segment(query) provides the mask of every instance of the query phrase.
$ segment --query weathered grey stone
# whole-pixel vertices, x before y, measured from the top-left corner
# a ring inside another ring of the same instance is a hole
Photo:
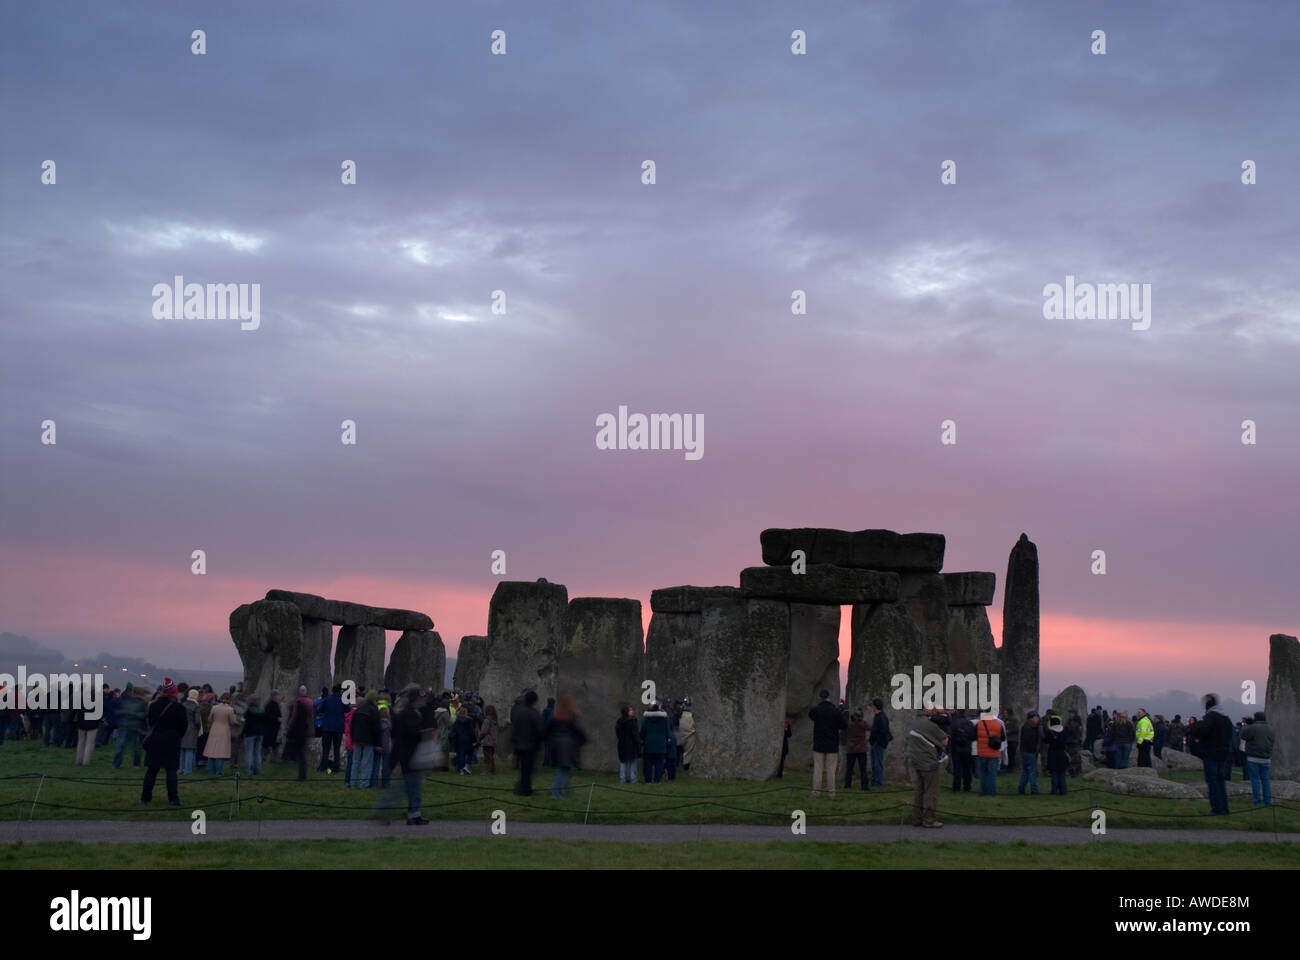
[[[622,704],[640,708],[641,683],[645,677],[645,659],[640,601],[633,599],[597,598],[573,598],[566,609],[564,645],[558,661],[558,691],[573,696],[582,717],[588,741],[582,752],[582,766],[587,769],[616,769],[618,759],[615,727]]]
[[[1088,713],[1088,704],[1086,692],[1077,685],[1069,685],[1052,700],[1051,709],[1061,717],[1063,721],[1068,721],[1070,709],[1077,711],[1080,722],[1086,724]]]
[[[899,534],[893,531],[873,529],[852,532],[820,528],[771,528],[761,532],[760,539],[764,564],[790,567],[794,549],[804,550],[808,564],[827,564],[879,571],[911,571],[938,572],[942,567],[945,539],[942,535],[921,533]]]
[[[486,703],[496,706],[503,730],[508,730],[510,713],[516,699],[530,688],[541,698],[539,709],[544,706],[547,698],[556,696],[557,662],[563,650],[565,617],[568,600],[567,587],[540,579],[534,582],[502,581],[498,583],[489,605],[487,662],[480,680],[479,691]]]
[[[700,613],[703,608],[703,601],[708,598],[737,597],[741,595],[739,588],[732,586],[721,586],[703,587],[686,585],[654,590],[651,594],[651,613]]]
[[[229,624],[231,635],[244,665],[246,693],[258,695],[265,704],[272,689],[295,693],[299,684],[303,641],[302,619],[297,607],[291,603],[262,600],[237,608],[231,615]]]
[[[655,696],[690,696],[692,689],[696,686],[701,613],[684,613],[654,612],[646,634],[646,679],[655,682]]]
[[[1188,770],[1203,771],[1203,764],[1201,759],[1183,751],[1165,747],[1162,751],[1162,758],[1167,768],[1171,770]]]
[[[1010,554],[1005,585],[1003,623],[1003,643],[999,650],[1001,691],[1004,706],[1013,707],[1017,716],[1023,717],[1031,710],[1037,710],[1039,703],[1039,586],[1037,547],[1023,532]]]
[[[382,686],[386,639],[384,629],[377,626],[363,625],[351,625],[340,628],[335,653],[334,684],[342,684],[350,680],[360,689],[377,689]]]
[[[290,602],[298,607],[305,618],[328,620],[335,625],[348,626],[378,626],[386,629],[427,631],[433,629],[434,623],[428,615],[414,611],[389,608],[379,608],[345,601],[329,600],[316,595],[286,590],[272,589],[267,592],[266,599]]]
[[[1089,780],[1108,780],[1114,778],[1132,777],[1137,778],[1152,778],[1159,779],[1159,775],[1154,768],[1146,767],[1129,767],[1122,770],[1116,770],[1105,767],[1100,767],[1090,773],[1083,775],[1082,779]]]
[[[947,594],[948,606],[977,605],[987,606],[992,604],[996,586],[996,575],[991,572],[960,572],[942,574]]]
[[[790,608],[790,659],[786,698],[786,719],[791,723],[792,735],[785,765],[786,770],[810,770],[812,765],[812,724],[807,714],[819,701],[819,694],[822,689],[829,691],[834,702],[838,702],[840,694],[839,651],[840,607],[834,606],[791,603]]]
[[[999,673],[997,650],[985,606],[975,605],[949,606],[948,633],[948,659],[950,672],[964,674],[971,673],[991,675]]]
[[[298,685],[305,685],[314,698],[322,687],[331,686],[332,675],[331,666],[331,656],[333,644],[333,625],[326,620],[302,618],[302,649],[299,681],[290,688],[282,691],[290,702],[295,697]]]
[[[949,616],[946,587],[943,575],[932,573],[905,573],[900,576],[899,599],[907,608],[914,622],[921,628],[924,639],[919,663],[924,665],[927,672],[945,674],[949,672],[949,655],[948,634]]]
[[[873,715],[870,705],[874,698],[882,699],[893,739],[885,752],[885,775],[888,780],[904,779],[904,740],[916,711],[894,706],[892,679],[897,674],[913,675],[915,666],[921,665],[924,672],[935,672],[922,660],[921,653],[926,638],[903,602],[853,606],[852,651],[849,664],[845,700],[850,710],[861,707],[868,718]]]
[[[691,694],[696,725],[697,757],[691,773],[713,778],[765,779],[775,774],[780,758],[790,655],[790,605],[779,601],[715,598],[706,600],[701,613],[696,685]]]
[[[1272,758],[1272,765],[1275,770],[1287,770],[1300,765],[1300,639],[1279,633],[1270,636],[1269,670],[1264,705],[1267,721],[1275,733],[1276,738]]]
[[[1109,771],[1114,775],[1104,780],[1108,792],[1123,795],[1143,797],[1154,797],[1172,799],[1194,799],[1201,795],[1194,786],[1173,781],[1149,777],[1140,777],[1122,776],[1126,771]]]
[[[487,663],[488,649],[488,638],[484,636],[463,636],[457,654],[453,686],[457,689],[472,692],[478,692],[481,686],[482,678]]]
[[[900,586],[898,574],[866,570],[859,570],[822,564],[808,564],[806,573],[796,574],[787,567],[755,567],[743,569],[740,576],[741,593],[750,598],[832,605],[856,603],[889,602],[898,599]]]
[[[1285,780],[1273,780],[1270,785],[1270,792],[1274,800],[1280,799],[1290,801],[1300,801],[1300,782]]]
[[[384,676],[384,685],[393,691],[399,691],[408,684],[415,683],[439,691],[443,690],[446,666],[446,650],[440,635],[435,631],[404,631],[394,646]]]

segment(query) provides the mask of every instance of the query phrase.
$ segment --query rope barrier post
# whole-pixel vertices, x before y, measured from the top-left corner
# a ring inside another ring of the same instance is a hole
[[[240,776],[237,770],[235,772],[232,797],[230,811],[228,817],[228,822],[233,820],[233,814],[238,803],[240,780]]]
[[[42,774],[41,780],[33,800],[31,812],[29,814],[29,822],[31,822],[34,816],[34,811],[41,789],[46,778],[46,774]]]
[[[594,790],[595,782],[593,781],[590,788],[588,802],[583,822],[585,827],[587,824],[591,805],[592,797]]]

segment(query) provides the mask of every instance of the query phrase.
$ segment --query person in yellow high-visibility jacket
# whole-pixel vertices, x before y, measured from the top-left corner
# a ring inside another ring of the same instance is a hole
[[[1155,734],[1151,718],[1143,708],[1139,708],[1136,712],[1137,716],[1135,727],[1135,737],[1138,749],[1137,767],[1152,767],[1151,755]]]

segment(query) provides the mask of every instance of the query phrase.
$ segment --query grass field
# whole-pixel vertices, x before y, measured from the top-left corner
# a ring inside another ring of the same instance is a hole
[[[178,845],[145,845],[57,843],[0,845],[0,869],[296,869],[307,870],[428,868],[435,865],[471,865],[477,869],[643,869],[665,864],[677,869],[972,869],[1265,869],[1296,869],[1297,855],[1293,845],[1272,844],[1226,845],[1174,843],[1112,845],[1100,843],[1065,848],[1025,843],[939,843],[905,840],[887,844],[817,843],[732,843],[705,841],[689,843],[655,844],[492,838],[435,839],[406,837],[365,840],[244,840]]]
[[[903,784],[868,791],[841,791],[835,800],[809,798],[810,774],[791,772],[780,782],[714,781],[683,777],[657,785],[619,785],[615,772],[575,771],[572,794],[561,801],[550,798],[551,771],[540,767],[532,798],[513,796],[514,774],[506,762],[493,777],[476,767],[476,775],[428,774],[422,811],[428,819],[487,820],[494,809],[505,809],[512,820],[604,824],[790,824],[791,810],[804,809],[811,824],[898,824],[910,817],[911,789]],[[305,783],[296,780],[296,766],[270,764],[262,776],[240,779],[237,802],[235,776],[212,777],[201,771],[180,779],[181,808],[168,807],[161,782],[147,807],[138,800],[143,769],[126,766],[114,771],[109,748],[98,749],[90,767],[77,767],[71,750],[9,740],[0,747],[0,819],[127,819],[188,820],[193,809],[203,809],[209,818],[242,819],[365,818],[381,792],[344,789],[341,775],[309,774]],[[1106,793],[1090,781],[1072,780],[1066,797],[1018,795],[1011,775],[1000,778],[997,798],[940,790],[939,819],[947,823],[1088,826],[1094,809],[1106,811],[1108,828],[1232,829],[1300,832],[1300,803],[1280,802],[1273,808],[1252,809],[1249,797],[1231,798],[1232,817],[1210,818],[1207,801],[1127,797]],[[1195,772],[1183,772],[1174,778],[1196,783]]]

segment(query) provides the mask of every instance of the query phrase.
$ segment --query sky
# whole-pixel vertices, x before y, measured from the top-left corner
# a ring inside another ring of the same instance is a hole
[[[72,653],[100,651],[235,670],[227,614],[275,587],[430,613],[453,656],[461,635],[485,633],[493,550],[506,551],[507,579],[548,578],[576,596],[634,596],[675,584],[737,584],[740,568],[760,563],[759,530],[777,525],[943,532],[947,569],[996,571],[995,636],[1008,552],[1022,531],[1039,545],[1044,691],[1074,683],[1121,692],[1265,685],[1269,633],[1300,634],[1297,577],[1300,325],[1300,137],[1295,4],[475,3],[89,5],[57,2],[0,8],[0,277],[0,628]],[[619,409],[702,416],[705,452],[597,449],[596,417]],[[1081,282],[1151,284],[1151,328],[1116,319],[1045,319],[1045,285]],[[153,286],[186,282],[260,284],[260,321],[155,318]],[[205,550],[207,574],[191,574],[193,550]],[[793,30],[806,31],[807,54],[791,53]],[[206,54],[191,53],[192,30],[205,30]],[[792,291],[806,292],[807,314],[792,314]],[[341,443],[342,421],[356,422],[356,444]],[[1106,54],[1092,54],[1094,29],[1106,30]],[[496,29],[506,31],[506,55],[490,53]],[[1092,574],[1094,550],[1106,551],[1106,575]]]

